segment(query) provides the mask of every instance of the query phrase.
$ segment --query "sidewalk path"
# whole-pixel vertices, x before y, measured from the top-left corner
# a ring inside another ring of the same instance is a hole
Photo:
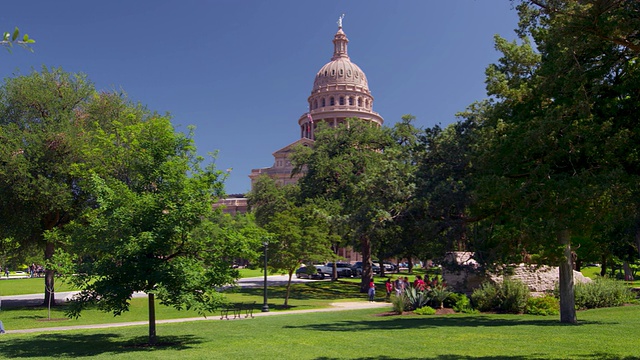
[[[260,312],[254,313],[254,317],[299,314],[321,312],[331,312],[349,310],[390,307],[391,303],[379,302],[368,302],[364,300],[360,302],[344,302],[330,303],[331,307],[327,308],[270,312]],[[7,330],[5,334],[35,333],[44,332],[66,331],[70,330],[110,328],[132,326],[137,326],[148,325],[148,321],[138,321],[134,322],[129,322],[85,325],[39,328],[16,330]],[[220,317],[216,316],[206,317],[183,318],[160,320],[156,320],[156,324],[178,323],[182,322],[201,321],[221,321]],[[244,317],[228,319],[230,320],[241,320],[245,319]]]

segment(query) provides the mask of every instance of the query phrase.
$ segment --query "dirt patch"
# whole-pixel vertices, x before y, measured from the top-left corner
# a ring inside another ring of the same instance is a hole
[[[453,309],[449,308],[443,308],[439,309],[436,309],[436,315],[444,315],[455,314],[455,312]]]

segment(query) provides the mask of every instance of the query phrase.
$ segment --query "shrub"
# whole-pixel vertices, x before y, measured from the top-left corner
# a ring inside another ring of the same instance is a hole
[[[476,308],[482,311],[497,311],[511,313],[523,313],[530,295],[527,286],[520,281],[506,278],[500,283],[496,284],[487,282],[482,284],[480,288],[476,289],[472,294],[472,300]]]
[[[559,315],[559,303],[558,299],[552,296],[547,296],[540,297],[532,297],[528,299],[525,311],[526,314],[547,316],[548,315]]]
[[[451,308],[455,311],[465,313],[470,313],[474,311],[471,304],[469,297],[464,294],[460,293],[455,293],[451,292],[448,296],[443,302],[444,306]]]
[[[437,311],[433,308],[429,306],[425,306],[414,310],[414,312],[415,314],[420,315],[434,315],[436,312]]]
[[[393,311],[397,313],[397,314],[401,314],[405,311],[410,309],[408,309],[408,304],[404,295],[400,296],[394,296],[392,299]]]
[[[632,291],[626,286],[624,282],[607,278],[599,278],[589,283],[577,283],[575,286],[575,304],[577,309],[587,309],[619,306],[634,301],[635,297]]]
[[[501,285],[502,285],[502,289],[503,301],[501,310],[510,313],[524,313],[530,294],[528,287],[521,281],[505,278]]]
[[[431,299],[428,291],[420,290],[413,287],[410,287],[404,291],[404,296],[402,296],[406,298],[406,302],[408,305],[408,310],[413,310],[424,307],[428,304]]]
[[[471,298],[475,308],[481,311],[489,311],[493,310],[498,307],[498,288],[494,283],[485,282],[478,288],[473,291]]]
[[[446,285],[438,284],[432,288],[429,292],[429,297],[434,307],[443,308],[443,302],[451,293],[446,287]]]

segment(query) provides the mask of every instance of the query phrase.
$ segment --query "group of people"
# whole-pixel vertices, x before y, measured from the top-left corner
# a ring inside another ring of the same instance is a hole
[[[41,277],[44,273],[44,269],[42,265],[37,265],[34,263],[32,263],[28,268],[31,279],[32,278],[38,276],[36,277]]]
[[[427,290],[438,285],[439,283],[437,276],[430,280],[427,276],[423,279],[421,275],[417,275],[413,283],[410,283],[408,277],[403,277],[401,276],[397,278],[392,282],[391,278],[387,278],[385,283],[386,299],[389,300],[395,289],[396,296],[400,296],[411,286],[416,289],[422,291]],[[374,302],[375,292],[375,284],[372,278],[369,284],[368,295],[369,302]]]

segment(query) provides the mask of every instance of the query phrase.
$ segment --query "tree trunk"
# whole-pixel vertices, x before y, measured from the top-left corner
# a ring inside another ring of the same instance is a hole
[[[557,237],[560,244],[564,246],[564,258],[559,267],[559,278],[560,300],[560,313],[561,323],[569,323],[573,324],[577,323],[575,304],[574,288],[573,269],[570,236],[570,231],[566,229],[558,232]]]
[[[601,262],[601,267],[600,276],[604,277],[605,275],[606,277],[607,269],[607,259],[605,255],[602,255]]]
[[[45,271],[45,288],[44,301],[43,306],[55,306],[54,277],[55,274],[53,270],[47,268]],[[54,253],[55,248],[55,244],[47,241],[44,257],[46,261],[52,258]]]
[[[286,307],[288,307],[288,299],[289,301],[291,283],[293,272],[296,270],[290,270],[288,274],[289,275],[288,280],[286,287],[286,291],[284,305]]]
[[[157,341],[156,332],[155,306],[154,297],[154,293],[149,293],[148,296],[149,321],[149,337],[148,341],[149,345],[155,345]]]
[[[640,229],[639,227],[636,231],[635,237],[637,249],[640,257]]]
[[[628,261],[624,261],[623,263],[624,277],[625,281],[634,281],[633,271],[632,270]]]
[[[360,289],[360,293],[368,293],[369,285],[373,278],[373,273],[371,261],[371,243],[369,237],[365,236],[361,236],[360,239],[361,244],[362,262],[362,275]]]
[[[413,265],[412,256],[409,256],[407,261],[408,267],[408,273],[411,274],[413,273]]]

